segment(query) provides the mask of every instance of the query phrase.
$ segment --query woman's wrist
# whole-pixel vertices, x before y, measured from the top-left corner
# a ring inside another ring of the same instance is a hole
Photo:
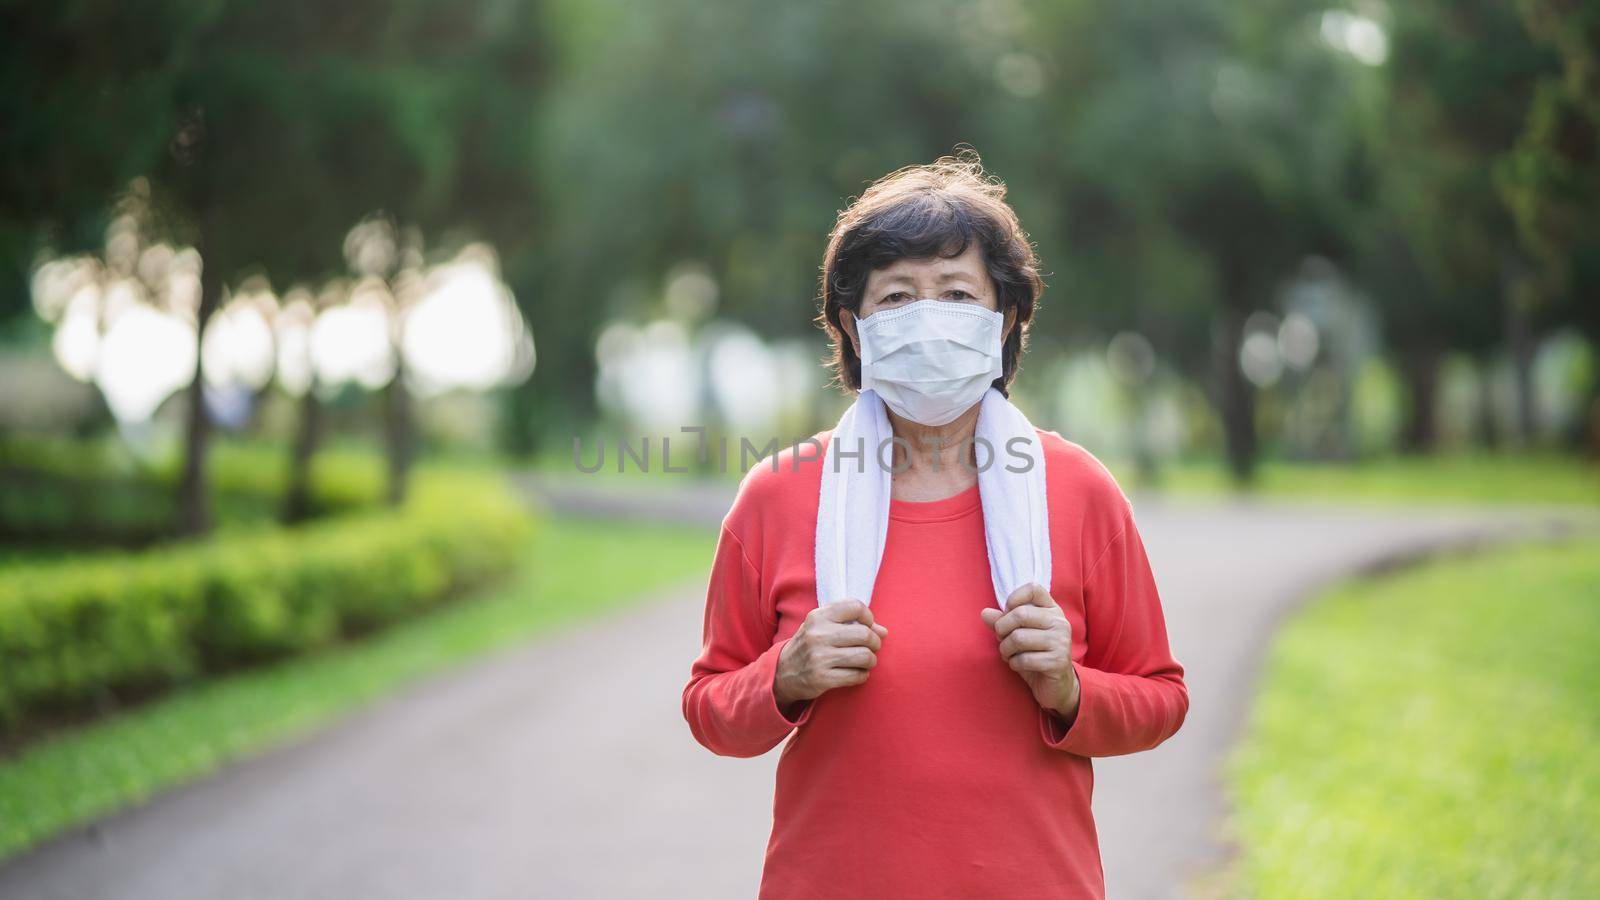
[[[799,699],[789,694],[784,688],[782,676],[775,677],[773,689],[774,699],[777,706],[783,710],[795,703]]]
[[[1074,721],[1081,702],[1081,683],[1077,676],[1075,665],[1069,668],[1069,677],[1063,680],[1061,696],[1057,703],[1051,705],[1051,711],[1069,725]]]
[[[808,700],[794,695],[782,688],[784,681],[781,676],[775,677],[774,686],[774,698],[776,707],[783,718],[793,723],[797,723],[805,711]]]
[[[791,689],[792,679],[789,673],[788,657],[792,646],[787,642],[780,652],[774,672],[773,687],[774,700],[780,711],[788,715],[791,707],[802,699]]]

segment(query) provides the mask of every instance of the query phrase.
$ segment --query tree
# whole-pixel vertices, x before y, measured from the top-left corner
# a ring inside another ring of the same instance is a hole
[[[1547,299],[1551,319],[1573,323],[1585,333],[1594,352],[1600,357],[1600,307],[1591,300],[1600,289],[1600,11],[1592,5],[1560,3],[1549,0],[1522,0],[1515,7],[1524,26],[1535,41],[1555,52],[1560,67],[1546,75],[1536,88],[1534,99],[1513,149],[1496,170],[1497,181],[1515,222],[1529,261],[1526,278],[1536,297]],[[1600,375],[1591,380],[1584,431],[1574,437],[1589,440],[1591,451],[1600,452]]]
[[[1349,187],[1351,144],[1345,112],[1347,74],[1339,59],[1317,41],[1315,3],[1280,3],[1266,7],[1216,3],[1063,4],[1036,33],[1053,42],[1046,56],[1061,70],[1062,86],[1048,94],[1054,138],[1066,151],[1060,214],[1072,281],[1095,301],[1084,304],[1085,318],[1104,327],[1132,327],[1149,336],[1159,351],[1212,389],[1230,470],[1240,483],[1251,479],[1259,452],[1254,390],[1240,366],[1240,349],[1251,313],[1271,307],[1276,287],[1308,253],[1343,253],[1338,223]]]
[[[13,1],[0,3],[0,122],[0,199],[0,320],[29,310],[28,283],[40,253],[68,254],[99,249],[112,213],[112,199],[165,152],[172,134],[167,109],[174,76],[165,63],[175,55],[187,31],[185,11],[176,3],[122,4],[107,2],[45,4]]]
[[[1390,245],[1368,241],[1368,257],[1409,257],[1404,265],[1378,261],[1370,267],[1392,349],[1408,377],[1412,423],[1408,429],[1415,449],[1431,449],[1432,390],[1444,347],[1467,350],[1485,362],[1503,338],[1509,338],[1519,382],[1520,430],[1525,438],[1531,433],[1533,413],[1529,373],[1535,312],[1519,283],[1526,265],[1510,214],[1495,191],[1494,171],[1522,129],[1536,83],[1551,67],[1551,55],[1531,41],[1512,8],[1495,0],[1420,0],[1391,7],[1389,62],[1381,69],[1382,87],[1367,119],[1367,137],[1379,186],[1373,234],[1390,238]],[[1403,269],[1414,264],[1422,282]]]
[[[439,99],[430,93],[404,94],[385,75],[382,14],[396,15],[401,4],[373,3],[361,8],[298,4],[264,6],[243,2],[207,7],[183,56],[171,99],[176,123],[172,150],[151,175],[159,200],[169,205],[205,261],[196,329],[200,334],[223,299],[224,285],[245,271],[260,270],[281,282],[303,280],[339,270],[344,232],[361,216],[377,207],[410,201],[406,185],[426,185],[426,161],[437,140],[414,123]],[[204,399],[203,364],[199,362],[189,391],[185,462],[180,491],[185,531],[196,533],[209,527],[205,464],[210,422]]]
[[[108,2],[53,8],[7,9],[21,38],[17,69],[35,63],[56,75],[42,79],[45,108],[18,119],[31,125],[9,150],[26,171],[41,163],[44,190],[26,194],[8,234],[46,236],[59,249],[103,216],[117,192],[135,175],[147,177],[157,224],[175,241],[193,245],[202,255],[201,291],[195,321],[198,341],[231,280],[256,269],[290,281],[338,270],[342,232],[363,213],[403,195],[402,186],[420,183],[432,136],[422,123],[431,94],[403,95],[373,72],[373,54],[383,34],[370,16],[397,10],[402,4],[370,3],[363,7],[235,2],[199,6],[168,4],[131,10]],[[185,459],[180,491],[182,529],[192,535],[210,526],[205,464],[210,422],[204,399],[203,363],[199,359],[187,396]],[[29,248],[21,238],[12,242],[14,260]],[[52,189],[79,179],[83,185],[56,195]],[[18,85],[25,103],[37,91]]]

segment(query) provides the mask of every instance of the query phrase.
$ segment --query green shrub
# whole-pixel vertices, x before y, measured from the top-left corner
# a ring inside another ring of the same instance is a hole
[[[141,461],[119,443],[10,436],[0,442],[0,538],[34,544],[137,545],[173,536],[178,518],[177,498],[182,459],[170,453],[153,462]],[[287,491],[288,457],[280,448],[220,442],[208,455],[208,476],[217,520],[226,525],[272,522],[280,516]],[[313,459],[309,512],[314,516],[347,512],[381,502],[384,490],[383,461],[369,454],[324,450]]]
[[[208,673],[313,648],[423,610],[508,570],[528,536],[529,518],[499,481],[482,475],[426,470],[417,472],[410,501],[398,510],[382,507],[325,519],[295,528],[260,526],[231,529],[207,540],[166,545],[148,551],[104,553],[13,564],[0,571],[0,729],[11,730],[39,715],[94,708]]]

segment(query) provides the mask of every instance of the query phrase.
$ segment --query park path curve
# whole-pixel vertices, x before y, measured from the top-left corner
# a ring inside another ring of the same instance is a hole
[[[772,781],[778,750],[754,761],[715,757],[694,743],[680,715],[680,693],[699,642],[702,592],[691,586],[414,687],[306,740],[232,766],[219,774],[41,847],[0,870],[0,897],[33,900],[249,898],[745,898],[754,896],[770,821]],[[1225,813],[1218,769],[1244,720],[1263,649],[1275,624],[1314,588],[1354,571],[1486,541],[1538,537],[1594,522],[1586,513],[1321,507],[1241,502],[1171,504],[1139,498],[1135,513],[1156,570],[1175,653],[1187,668],[1192,710],[1181,733],[1151,753],[1096,761],[1095,807],[1111,898],[1174,897],[1226,858],[1217,825]],[[714,491],[692,501],[659,501],[672,518],[716,521],[727,499]],[[586,505],[556,491],[547,500],[556,506]]]

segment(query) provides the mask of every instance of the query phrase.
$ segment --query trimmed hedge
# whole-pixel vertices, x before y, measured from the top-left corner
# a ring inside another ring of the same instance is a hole
[[[141,462],[117,442],[68,442],[57,439],[10,436],[0,441],[0,538],[29,544],[140,545],[173,536],[178,518],[177,489],[183,460],[172,454],[155,463]],[[208,456],[209,478],[217,521],[269,523],[279,518],[287,488],[288,455],[281,448],[219,443]],[[376,505],[384,499],[383,461],[369,454],[323,450],[313,461],[310,501],[313,516],[341,513]]]
[[[511,569],[533,523],[515,497],[494,478],[477,474],[423,470],[416,473],[410,501],[400,509],[380,508],[327,519],[296,528],[254,527],[226,531],[203,541],[166,545],[148,551],[77,555],[43,562],[23,562],[0,569],[0,733],[12,731],[40,716],[100,708],[210,673],[314,648],[418,612]]]

